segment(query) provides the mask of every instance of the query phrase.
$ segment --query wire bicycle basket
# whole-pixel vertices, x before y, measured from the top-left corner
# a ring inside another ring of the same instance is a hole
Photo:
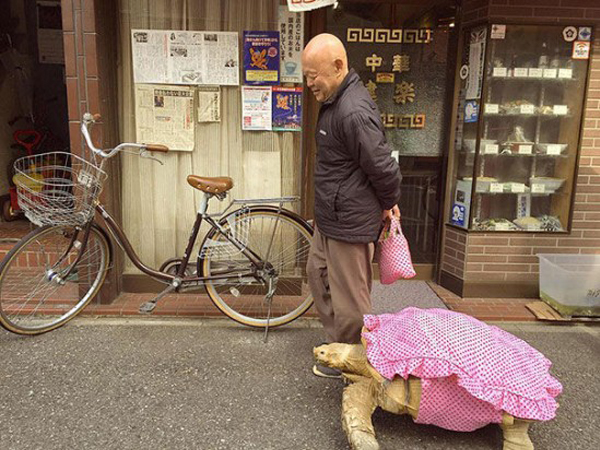
[[[94,215],[96,201],[102,189],[103,183],[108,175],[99,167],[74,154],[63,152],[53,152],[19,158],[14,164],[15,172],[13,179],[16,186],[19,206],[31,222],[39,226],[46,225],[55,225],[78,226],[87,223]]]
[[[251,220],[248,215],[249,209],[246,205],[232,213],[227,216],[227,220],[224,227],[233,239],[245,249],[248,243]],[[233,244],[220,233],[214,238],[208,238],[204,246],[201,250],[200,258],[204,258],[209,255],[214,259],[229,259],[237,255],[241,254],[241,250]]]

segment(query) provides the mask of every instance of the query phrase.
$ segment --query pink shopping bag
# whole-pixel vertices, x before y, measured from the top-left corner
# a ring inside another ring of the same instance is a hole
[[[402,232],[399,219],[393,216],[392,220],[387,223],[382,232],[379,239],[380,255],[379,260],[380,278],[381,284],[391,284],[399,279],[408,279],[413,278],[416,274],[412,262],[408,243]]]

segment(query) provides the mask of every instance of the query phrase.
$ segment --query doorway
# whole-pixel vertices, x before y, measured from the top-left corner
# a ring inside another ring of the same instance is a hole
[[[326,20],[326,32],[333,34],[343,41],[348,51],[349,66],[357,72],[379,108],[392,154],[399,162],[402,173],[402,194],[400,204],[403,230],[410,244],[414,264],[420,279],[432,279],[438,259],[440,223],[443,205],[445,162],[449,144],[450,109],[457,44],[456,22],[457,2],[453,0],[416,0],[389,1],[340,1],[337,7],[328,9]]]

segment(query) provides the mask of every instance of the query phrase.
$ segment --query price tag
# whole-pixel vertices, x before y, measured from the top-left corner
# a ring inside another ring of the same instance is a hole
[[[547,154],[550,155],[560,155],[561,153],[561,145],[557,144],[549,144],[547,148]]]
[[[525,188],[524,184],[520,183],[512,183],[511,186],[511,192],[514,193],[523,193],[525,192]]]
[[[565,78],[569,79],[572,78],[572,69],[559,69],[558,74],[558,78]]]
[[[567,105],[554,105],[553,110],[554,114],[557,115],[565,115],[568,113],[568,109]]]
[[[535,109],[534,105],[533,105],[527,104],[529,105],[521,105],[520,108],[520,113],[523,114],[533,114],[535,110]]]
[[[539,68],[530,68],[528,73],[529,77],[532,77],[539,78],[543,77],[543,69]]]
[[[496,223],[494,226],[494,230],[497,231],[508,231],[509,229],[509,224],[504,222],[499,222],[501,223]]]
[[[497,104],[489,104],[485,105],[485,112],[489,114],[498,114],[499,112],[499,105]]]
[[[543,72],[543,77],[546,78],[556,78],[557,76],[557,69],[544,69]]]
[[[498,154],[499,150],[499,145],[495,144],[486,144],[484,148],[484,153],[487,154]]]
[[[505,67],[495,67],[493,70],[493,77],[506,77],[507,75],[507,68]]]
[[[503,191],[503,184],[501,183],[491,183],[490,186],[490,192],[495,193],[502,193]]]
[[[514,71],[514,77],[527,77],[528,75],[528,68],[515,68]]]
[[[545,185],[543,184],[539,184],[535,183],[531,185],[531,193],[538,193],[536,194],[544,193],[545,191]]]
[[[532,154],[532,145],[519,145],[518,150],[518,152],[519,154],[528,155]]]

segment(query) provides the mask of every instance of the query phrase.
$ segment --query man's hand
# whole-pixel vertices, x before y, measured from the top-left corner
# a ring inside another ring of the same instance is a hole
[[[391,220],[392,216],[397,217],[395,218],[400,219],[401,214],[398,205],[396,205],[390,210],[384,210],[383,212],[382,221]]]

